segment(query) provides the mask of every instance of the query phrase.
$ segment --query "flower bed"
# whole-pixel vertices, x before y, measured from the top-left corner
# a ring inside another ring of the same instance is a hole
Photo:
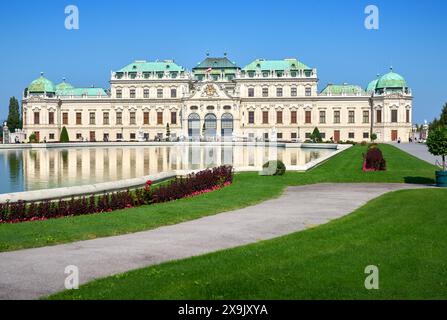
[[[220,166],[222,167],[204,170],[194,174],[191,174],[183,178],[178,178],[166,184],[152,188],[152,182],[148,181],[144,188],[138,189],[133,192],[127,191],[117,192],[98,196],[92,195],[88,197],[76,198],[69,200],[30,202],[22,201],[0,204],[0,223],[15,223],[29,221],[44,220],[68,216],[73,216],[100,213],[146,205],[171,201],[179,199],[186,198],[210,192],[220,189],[232,183],[233,177],[233,168],[230,166]]]

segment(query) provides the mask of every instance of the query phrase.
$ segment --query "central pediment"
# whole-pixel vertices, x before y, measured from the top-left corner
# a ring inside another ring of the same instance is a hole
[[[217,99],[222,100],[220,99],[232,100],[233,98],[225,89],[224,85],[219,85],[215,83],[211,82],[207,82],[203,83],[197,84],[196,89],[192,96],[191,95],[190,99],[197,99],[201,100],[206,99]]]

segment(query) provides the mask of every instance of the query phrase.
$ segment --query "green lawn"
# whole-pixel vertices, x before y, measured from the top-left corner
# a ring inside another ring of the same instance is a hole
[[[51,297],[53,299],[447,299],[447,190],[435,189],[407,190],[390,193],[372,201],[352,214],[319,227],[272,240],[224,251],[138,270],[92,282],[83,286],[78,290],[64,292]],[[364,286],[364,268],[369,265],[379,266],[379,290],[367,291]]]
[[[380,145],[388,164],[388,171],[362,173],[362,153],[366,153],[366,147],[356,146],[334,157],[324,164],[306,173],[287,172],[285,176],[279,177],[270,177],[260,176],[256,173],[236,174],[233,185],[215,192],[188,199],[108,213],[15,224],[0,224],[0,251],[8,251],[26,248],[37,247],[129,233],[156,228],[160,226],[173,224],[251,205],[280,195],[286,186],[324,182],[397,182],[420,183],[433,183],[435,167],[411,156],[390,145]]]

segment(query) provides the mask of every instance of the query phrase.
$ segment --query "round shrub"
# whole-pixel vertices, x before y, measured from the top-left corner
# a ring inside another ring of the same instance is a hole
[[[276,176],[280,175],[284,175],[286,171],[286,168],[283,162],[279,160],[273,160],[266,162],[263,166],[263,171],[264,173],[268,173],[268,175],[272,175]]]

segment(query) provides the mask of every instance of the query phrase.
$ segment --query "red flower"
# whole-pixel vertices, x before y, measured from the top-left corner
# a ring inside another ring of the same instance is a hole
[[[146,185],[151,186],[152,185],[152,181],[150,180],[149,179],[146,183]]]

